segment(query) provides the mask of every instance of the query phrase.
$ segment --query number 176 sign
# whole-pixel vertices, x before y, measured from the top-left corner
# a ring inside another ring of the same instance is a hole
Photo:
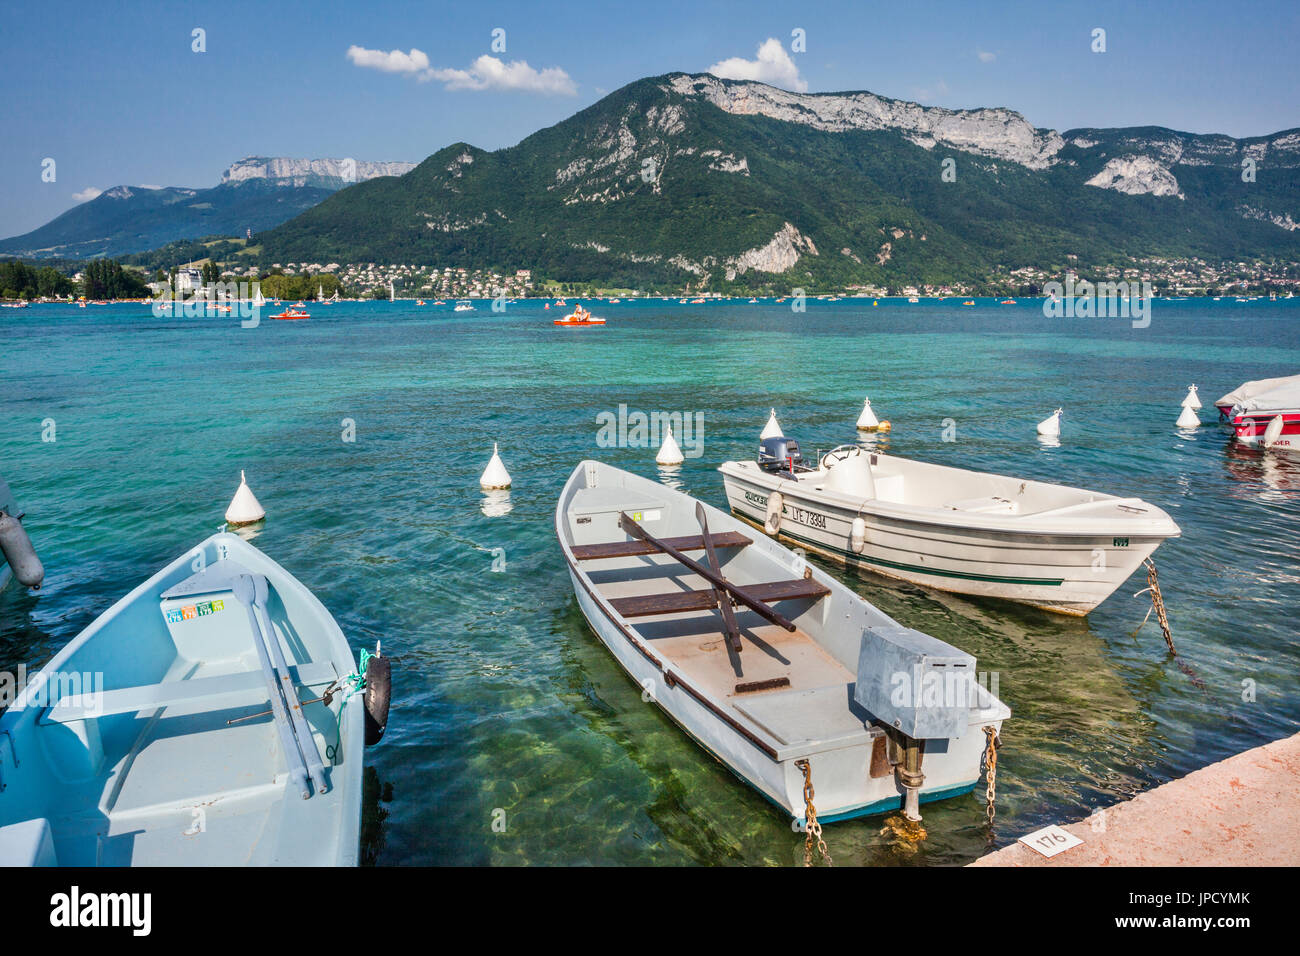
[[[1022,837],[1017,841],[1046,857],[1050,857],[1083,843],[1081,839],[1057,825],[1051,825]]]

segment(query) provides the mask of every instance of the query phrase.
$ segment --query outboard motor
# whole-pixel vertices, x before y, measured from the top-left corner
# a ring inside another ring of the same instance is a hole
[[[793,479],[795,467],[802,465],[803,461],[797,440],[781,435],[760,440],[758,463],[761,470]]]

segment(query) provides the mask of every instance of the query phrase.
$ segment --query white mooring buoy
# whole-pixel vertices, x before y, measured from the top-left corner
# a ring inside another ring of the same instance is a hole
[[[776,417],[774,408],[770,411],[770,416],[760,435],[760,441],[768,438],[779,437],[784,437]]]
[[[1060,433],[1060,420],[1064,409],[1058,408],[1049,417],[1038,424],[1037,429],[1038,434],[1048,437],[1059,437]]]
[[[1199,427],[1200,421],[1194,407],[1184,404],[1181,412],[1176,422],[1176,426],[1181,429],[1189,429]]]
[[[485,490],[503,490],[511,487],[511,478],[499,456],[497,444],[494,442],[494,450],[491,458],[480,479],[481,488]]]
[[[856,424],[857,430],[872,431],[878,429],[880,423],[871,406],[869,397],[864,400],[864,406]]]
[[[265,511],[247,484],[244,471],[241,469],[241,482],[225,514],[226,523],[232,526],[250,524],[263,520],[265,516]]]
[[[1189,387],[1188,394],[1181,403],[1183,408],[1189,408],[1195,410],[1199,410],[1202,406],[1197,394],[1197,386],[1194,384]]]
[[[672,433],[670,424],[666,429],[664,439],[656,457],[656,464],[667,466],[682,465],[684,457]]]

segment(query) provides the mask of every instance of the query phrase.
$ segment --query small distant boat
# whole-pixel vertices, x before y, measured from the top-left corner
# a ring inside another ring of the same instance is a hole
[[[750,530],[736,518],[666,486],[595,461],[583,461],[571,474],[556,506],[555,529],[580,610],[599,639],[628,674],[693,740],[792,819],[805,821],[809,783],[815,792],[817,819],[822,823],[902,809],[912,820],[920,820],[919,804],[971,792],[979,780],[987,733],[997,733],[1011,711],[976,680],[976,659],[936,638],[902,626],[823,570],[804,565],[803,557]],[[900,691],[900,675],[918,686]]]
[[[443,300],[435,300],[433,304],[436,305],[444,305],[447,303]]]
[[[750,304],[754,304],[758,302],[757,298],[752,298],[748,300],[749,305]]]
[[[1005,305],[1013,305],[1017,304],[1016,300],[1008,298],[1001,301],[1000,304]]]
[[[1140,499],[939,465],[871,452],[856,445],[842,445],[805,467],[797,441],[785,436],[762,439],[758,461],[728,461],[719,467],[732,513],[769,533],[844,564],[948,592],[1011,600],[1070,615],[1085,616],[1128,579],[1165,539],[1181,535],[1180,527],[1160,508]]]
[[[338,624],[315,596],[283,568],[234,534],[221,532],[189,550],[106,610],[52,659],[0,719],[0,757],[5,788],[0,804],[0,865],[89,866],[352,866],[358,863],[365,742],[377,742],[387,721],[389,659],[365,654],[360,669]]]
[[[453,311],[457,312],[474,311],[475,307],[467,300],[462,300],[455,305]]]
[[[553,320],[553,324],[559,326],[575,326],[579,327],[590,326],[603,326],[607,321],[603,318],[595,317],[579,304],[575,308],[573,312],[559,319]]]
[[[967,300],[962,303],[964,307],[965,306],[974,306],[976,303],[972,300]]]
[[[305,320],[311,317],[308,312],[296,309],[290,308],[282,312],[272,315],[272,318],[278,320]]]
[[[610,304],[617,304],[621,302],[621,298],[611,298],[608,300]]]
[[[558,307],[567,307],[566,301],[562,298],[556,300],[554,304]]]
[[[915,304],[919,303],[919,297],[915,296],[911,296],[906,300],[911,304]]]
[[[423,306],[426,304],[424,300],[420,299],[417,299],[417,303],[416,301],[417,306]]]

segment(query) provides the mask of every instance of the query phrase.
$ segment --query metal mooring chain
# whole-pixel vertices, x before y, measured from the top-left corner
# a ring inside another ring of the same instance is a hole
[[[1149,591],[1153,607],[1157,614],[1158,621],[1171,654],[1177,654],[1172,638],[1162,594],[1160,589],[1156,567],[1151,559],[1147,558],[1144,562],[1147,568],[1147,575],[1148,587],[1143,591]],[[1150,610],[1146,618],[1144,618],[1143,625],[1150,614]]]
[[[795,762],[795,766],[802,772],[804,779],[803,793],[805,802],[805,828],[806,832],[805,849],[805,866],[812,866],[814,844],[827,865],[833,865],[832,859],[822,835],[822,828],[817,819],[809,760],[801,759]]]
[[[1000,740],[997,730],[992,726],[987,726],[983,728],[987,738],[985,754],[986,776],[986,812],[988,823],[992,826],[995,816],[997,749],[1000,745]]]

